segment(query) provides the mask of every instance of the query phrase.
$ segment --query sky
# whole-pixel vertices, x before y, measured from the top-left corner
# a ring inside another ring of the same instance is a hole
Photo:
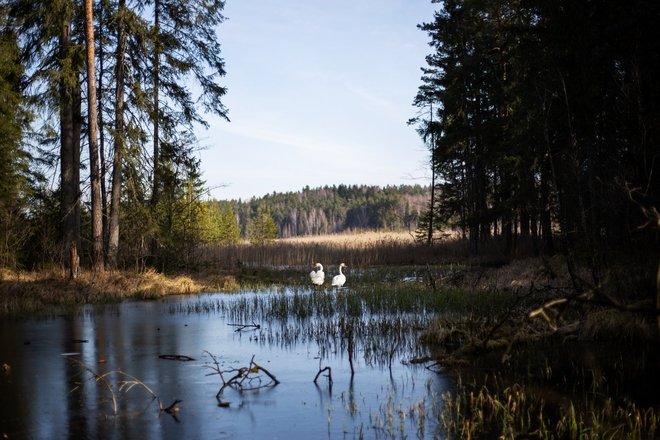
[[[436,5],[427,0],[227,0],[223,14],[227,19],[217,30],[227,73],[219,82],[229,90],[223,99],[231,122],[208,114],[209,129],[199,129],[203,178],[211,190],[210,197],[220,200],[258,198],[273,192],[299,191],[304,187],[363,184],[371,185],[428,184],[428,152],[415,130],[407,121],[418,114],[412,103],[419,86],[426,55],[431,52],[428,35],[417,28],[418,24],[432,21]]]

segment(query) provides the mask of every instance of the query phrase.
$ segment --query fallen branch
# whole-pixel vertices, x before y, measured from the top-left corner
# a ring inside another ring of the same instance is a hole
[[[252,324],[237,324],[231,323],[226,325],[237,327],[234,332],[239,332],[248,329],[256,330],[260,329],[260,325],[253,322]]]
[[[660,320],[660,309],[652,307],[649,301],[642,301],[630,304],[625,304],[604,292],[599,286],[595,287],[578,295],[567,296],[549,301],[540,307],[529,312],[528,318],[542,317],[555,332],[560,328],[556,320],[561,316],[565,307],[573,302],[605,307],[619,311],[644,315],[649,316],[657,316]],[[557,310],[560,306],[562,310]]]
[[[191,357],[184,355],[169,354],[165,354],[163,355],[159,355],[159,358],[164,359],[170,360],[187,361],[194,361],[195,359]]]
[[[219,361],[214,355],[207,351],[205,351],[213,360],[214,366],[207,365],[203,366],[211,369],[215,372],[209,375],[215,374],[219,375],[223,383],[216,395],[218,406],[224,407],[228,407],[229,403],[222,400],[222,396],[226,387],[233,387],[240,392],[248,391],[252,391],[263,388],[277,385],[280,383],[274,374],[254,361],[254,354],[252,357],[248,367],[243,367],[236,369],[222,370]],[[263,372],[271,381],[264,383],[262,376],[257,373]],[[232,377],[227,380],[224,375],[230,373],[235,373]]]
[[[508,321],[512,318],[515,308],[519,305],[521,301],[529,297],[533,294],[534,290],[534,285],[535,284],[531,283],[527,294],[520,296],[517,291],[515,300],[511,303],[500,317],[496,323],[490,330],[485,337],[482,342],[482,347],[486,347],[488,343],[494,336],[497,331]]]

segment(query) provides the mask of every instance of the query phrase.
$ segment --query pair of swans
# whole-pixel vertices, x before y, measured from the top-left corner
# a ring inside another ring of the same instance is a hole
[[[315,267],[319,269],[310,272],[310,278],[312,283],[319,286],[323,285],[325,279],[325,275],[323,271],[323,267],[320,263],[316,263]],[[339,266],[339,274],[332,278],[332,286],[342,287],[346,281],[346,276],[342,272],[342,268],[347,267],[343,262]]]

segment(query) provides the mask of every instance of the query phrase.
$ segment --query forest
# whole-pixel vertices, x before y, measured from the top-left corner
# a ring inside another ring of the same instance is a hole
[[[419,114],[408,122],[416,128],[428,147],[433,178],[432,208],[427,214],[428,231],[449,225],[459,230],[474,254],[494,239],[501,243],[506,254],[515,255],[521,243],[529,244],[529,252],[538,255],[565,254],[571,267],[582,265],[592,268],[589,285],[599,285],[611,268],[623,263],[644,272],[644,291],[653,293],[658,265],[659,192],[660,92],[657,79],[660,72],[660,4],[652,1],[613,2],[559,1],[448,0],[441,2],[433,20],[418,26],[429,35],[431,49],[414,103]]]
[[[12,0],[0,2],[0,111],[2,115],[0,122],[0,267],[32,269],[54,264],[66,267],[73,278],[81,265],[96,271],[120,267],[127,256],[140,257],[152,265],[176,255],[186,243],[195,242],[202,234],[204,187],[193,126],[206,126],[205,114],[228,118],[222,99],[227,89],[219,82],[225,74],[216,28],[224,21],[222,1],[140,0],[98,1],[49,0],[37,1]]]
[[[233,201],[229,202],[237,217],[243,236],[248,236],[249,222],[263,213],[268,213],[277,227],[277,237],[282,238],[307,235],[334,234],[346,232],[370,230],[402,230],[415,231],[421,214],[427,209],[429,197],[429,188],[418,185],[385,186],[347,185],[341,184],[311,189],[307,186],[298,192],[274,193],[246,201]]]
[[[119,267],[137,258],[156,268],[200,243],[231,242],[254,235],[285,237],[363,229],[413,229],[431,245],[448,230],[455,230],[477,256],[495,241],[505,256],[567,254],[574,263],[588,264],[595,274],[622,260],[643,266],[648,275],[657,268],[658,230],[658,139],[660,124],[658,113],[659,31],[655,23],[659,10],[655,2],[639,0],[624,4],[597,4],[585,1],[552,2],[484,0],[439,2],[434,18],[418,27],[429,36],[429,51],[417,95],[410,98],[418,116],[408,121],[429,148],[430,194],[423,187],[381,188],[342,185],[266,196],[248,201],[209,201],[196,150],[195,124],[205,125],[206,114],[229,118],[223,102],[225,66],[216,29],[224,22],[223,1],[127,0],[93,2],[7,0],[0,5],[0,168],[0,267],[28,269],[53,264],[67,267],[73,277],[81,264],[96,270]]]

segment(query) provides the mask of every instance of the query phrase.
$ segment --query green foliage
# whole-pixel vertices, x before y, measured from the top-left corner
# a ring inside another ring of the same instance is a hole
[[[175,143],[163,142],[163,149],[160,157],[161,183],[160,195],[156,209],[152,213],[156,228],[154,238],[158,248],[152,251],[157,265],[163,268],[189,265],[195,247],[202,242],[205,234],[203,222],[204,210],[201,198],[205,192],[204,183],[201,179],[200,163],[198,159],[194,157],[190,146],[179,145]]]
[[[240,240],[240,231],[234,210],[230,203],[226,202],[211,201],[202,203],[202,220],[204,232],[203,242],[210,244],[237,244]]]
[[[28,167],[27,156],[21,145],[23,131],[28,120],[28,114],[25,109],[25,102],[20,86],[23,67],[20,63],[16,36],[11,30],[0,32],[0,232],[0,267],[16,267],[20,251],[28,232],[25,226],[25,217],[26,199],[29,193],[28,182]]]
[[[248,223],[247,230],[247,238],[253,244],[261,245],[277,238],[277,227],[271,215],[266,211],[260,213]]]

